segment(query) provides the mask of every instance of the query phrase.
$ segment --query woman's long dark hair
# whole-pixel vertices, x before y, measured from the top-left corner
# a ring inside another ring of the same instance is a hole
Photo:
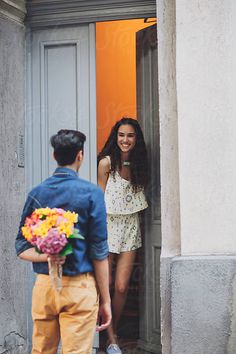
[[[116,171],[121,169],[121,153],[120,149],[117,144],[117,140],[118,130],[122,125],[130,125],[133,127],[136,134],[136,142],[134,148],[130,151],[129,155],[131,178],[131,184],[136,192],[141,189],[146,187],[148,180],[148,167],[147,152],[145,143],[142,131],[138,121],[132,118],[125,117],[120,120],[114,125],[108,138],[104,146],[98,156],[98,162],[106,156],[110,156],[111,160],[111,173],[114,175]]]

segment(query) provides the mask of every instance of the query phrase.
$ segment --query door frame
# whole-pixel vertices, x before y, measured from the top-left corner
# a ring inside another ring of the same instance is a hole
[[[103,21],[118,20],[141,18],[156,17],[156,0],[69,0],[54,0],[53,2],[50,0],[27,0],[27,10],[26,23],[28,27],[33,28],[54,26],[79,24],[86,23],[94,23]]]
[[[25,63],[26,67],[26,75],[25,90],[26,94],[25,113],[25,140],[25,193],[27,194],[32,188],[43,180],[48,177],[46,172],[47,158],[45,154],[45,148],[41,149],[41,146],[37,146],[34,140],[35,134],[33,133],[36,115],[34,106],[35,104],[35,94],[33,89],[34,85],[33,80],[34,75],[33,70],[33,44],[32,40],[34,31],[51,30],[47,27],[35,28],[26,27],[26,59]],[[97,169],[93,162],[97,159],[97,145],[96,136],[90,136],[91,131],[96,131],[96,65],[95,56],[96,52],[95,41],[95,23],[87,24],[88,30],[88,40],[90,44],[88,46],[88,54],[89,58],[88,65],[88,75],[90,79],[88,90],[88,94],[89,128],[89,133],[85,132],[88,139],[87,147],[89,144],[88,161],[85,178],[94,183],[97,181]],[[30,263],[26,268],[26,276],[27,282],[26,297],[28,306],[27,317],[27,344],[30,351],[32,343],[32,319],[31,312],[32,290],[35,280],[35,276]],[[47,132],[47,127],[44,110],[42,108],[44,103],[40,102],[40,105],[36,104],[37,110],[40,116],[40,125],[44,133]],[[40,162],[34,158],[39,148],[41,151],[43,163],[40,168],[39,173],[35,173],[35,168]],[[49,40],[40,45],[39,49],[41,62],[43,63],[43,57],[42,55],[44,46],[53,42]],[[41,94],[40,97],[44,97],[42,81],[43,71],[39,73],[39,85]],[[67,39],[61,41],[62,44],[73,42]],[[56,44],[60,43],[61,40],[54,40]],[[35,132],[40,135],[39,131]],[[82,27],[86,27],[85,23]]]
[[[90,27],[89,34],[92,41],[96,42],[96,38],[94,38],[94,27],[97,22],[101,22],[113,20],[119,20],[145,18],[157,16],[156,7],[156,0],[69,0],[53,0],[27,0],[26,7],[27,7],[26,24],[26,111],[25,136],[28,136],[28,144],[26,138],[26,168],[25,172],[26,192],[34,185],[32,168],[31,164],[33,147],[32,134],[32,109],[31,105],[32,99],[31,68],[32,63],[31,52],[31,43],[32,31],[39,29],[46,29],[51,27],[56,28],[62,26],[78,25],[88,23]],[[90,93],[90,108],[91,115],[96,116],[96,80],[91,82]],[[90,64],[90,77],[96,77],[96,67]],[[90,46],[90,55],[96,56],[96,47]],[[96,175],[93,170],[90,180],[96,183]],[[91,147],[92,151],[95,151],[96,140],[94,140]]]
[[[47,29],[51,28],[56,30],[57,27],[78,25],[88,23],[94,26],[96,22],[103,22],[113,20],[120,20],[156,17],[156,0],[115,0],[90,0],[86,1],[82,0],[71,0],[69,3],[68,0],[55,0],[52,4],[51,0],[28,0],[27,5],[26,28],[26,71],[29,75],[26,76],[26,85],[28,88],[26,91],[26,113],[25,134],[28,138],[26,139],[26,163],[25,176],[27,191],[33,186],[32,162],[32,146],[33,142],[31,138],[32,126],[33,123],[31,118],[32,110],[28,103],[32,102],[31,75],[31,41],[32,31],[39,29]],[[96,116],[96,95],[92,103],[92,99],[90,103],[91,114]],[[28,290],[27,295],[28,304],[31,302],[31,289]],[[95,67],[91,67],[90,77],[95,77]],[[91,54],[95,55],[95,48],[90,47]],[[96,87],[96,83],[94,79],[91,89],[92,90]],[[32,329],[28,320],[28,331]],[[89,35],[93,36],[92,27]],[[92,181],[95,182],[95,176],[93,176]],[[33,273],[28,269],[29,275]],[[95,145],[97,141],[93,141]],[[29,342],[32,339],[28,338]],[[29,142],[27,146],[27,144],[29,138]]]
[[[145,237],[143,251],[145,263],[144,274],[141,284],[141,295],[140,304],[144,310],[140,318],[140,335],[139,346],[147,352],[154,353],[161,353],[160,312],[160,264],[161,242],[161,216],[160,193],[160,143],[159,120],[158,89],[157,56],[157,24],[144,28],[136,32],[136,43],[137,97],[137,118],[140,122],[147,146],[147,150],[150,164],[149,169],[149,184],[147,190],[147,194],[149,206],[144,216],[145,221],[143,227]]]

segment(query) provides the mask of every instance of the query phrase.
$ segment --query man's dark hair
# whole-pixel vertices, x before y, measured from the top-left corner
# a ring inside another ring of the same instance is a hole
[[[52,136],[50,140],[52,146],[54,150],[54,156],[58,164],[58,165],[62,166],[69,165],[73,164],[79,151],[83,151],[84,149],[84,143],[86,140],[86,136],[82,133],[78,131],[74,130],[69,130],[63,129],[59,131],[58,132],[58,133]]]

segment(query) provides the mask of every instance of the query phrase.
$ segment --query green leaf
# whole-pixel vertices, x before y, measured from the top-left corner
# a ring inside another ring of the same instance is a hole
[[[84,237],[80,234],[79,230],[75,228],[73,234],[69,236],[71,237],[68,238],[77,239],[84,239]]]
[[[73,253],[73,248],[71,244],[69,243],[67,243],[67,244],[64,248],[59,254],[59,255],[64,257],[72,253]]]
[[[35,246],[35,251],[39,254],[43,254],[43,252],[39,249],[36,247]]]

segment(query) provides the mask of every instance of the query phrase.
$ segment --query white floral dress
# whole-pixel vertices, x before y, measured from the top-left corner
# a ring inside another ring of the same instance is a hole
[[[107,214],[108,240],[109,250],[112,253],[116,253],[118,254],[122,252],[134,250],[140,248],[142,245],[139,217],[139,212],[148,207],[144,192],[142,190],[135,193],[132,188],[130,181],[126,180],[120,176],[120,175],[117,171],[114,175],[110,174],[106,185],[105,194],[105,199]],[[110,157],[107,157],[110,161]]]

